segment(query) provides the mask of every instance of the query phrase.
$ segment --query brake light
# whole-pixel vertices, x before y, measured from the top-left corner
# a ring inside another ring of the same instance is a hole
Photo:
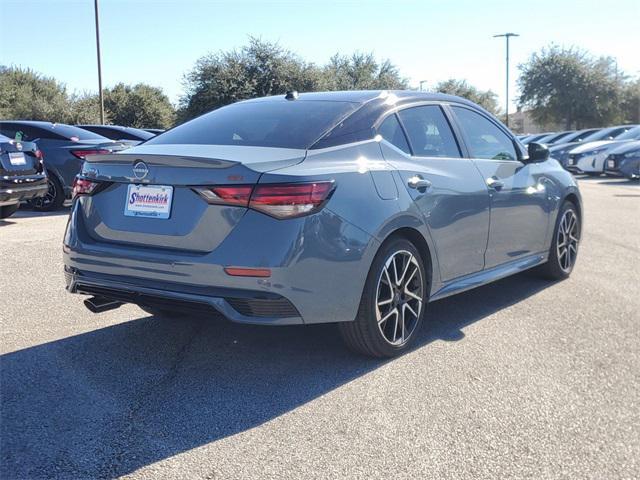
[[[321,182],[280,184],[265,184],[253,186],[249,185],[198,187],[193,189],[198,193],[210,204],[219,204],[234,205],[248,207],[279,219],[292,218],[310,214],[319,210],[334,191],[334,182],[330,181]]]
[[[314,183],[294,184],[273,184],[257,185],[254,190],[250,200],[249,207],[277,218],[288,218],[306,215],[317,211],[328,198],[333,189],[333,182],[318,182]]]
[[[73,184],[72,199],[80,195],[90,195],[95,192],[96,188],[98,187],[99,183],[85,178],[79,177],[75,177]]]
[[[71,153],[78,158],[82,160],[85,160],[88,155],[103,154],[107,154],[112,153],[108,150],[104,149],[80,149],[76,150],[71,150]]]
[[[38,149],[35,151],[35,155],[40,161],[44,160],[44,156],[42,151]]]
[[[218,186],[207,188],[198,189],[198,191],[209,203],[216,204],[223,204],[243,206],[247,207],[249,203],[250,198],[253,188],[253,186],[240,185],[242,186]]]

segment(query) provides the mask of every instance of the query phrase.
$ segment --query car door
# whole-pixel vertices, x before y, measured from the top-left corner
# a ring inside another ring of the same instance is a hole
[[[436,248],[436,255],[439,263],[441,280],[445,281],[482,270],[484,266],[484,255],[488,236],[489,214],[489,199],[487,189],[482,178],[471,160],[463,157],[457,141],[441,106],[437,104],[431,104],[406,108],[386,118],[380,125],[377,132],[390,143],[381,142],[384,158],[396,168],[401,181],[422,214]],[[393,149],[391,143],[399,148]]]
[[[489,268],[544,251],[548,227],[550,205],[546,190],[547,180],[544,176],[541,164],[526,164],[519,160],[521,155],[512,136],[489,117],[471,108],[451,105],[451,109],[462,133],[462,137],[470,156],[485,180],[490,193],[491,213],[489,236],[485,258],[485,268]]]

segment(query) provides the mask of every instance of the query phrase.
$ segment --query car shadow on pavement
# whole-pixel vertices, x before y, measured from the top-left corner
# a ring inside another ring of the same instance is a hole
[[[70,207],[66,206],[54,211],[44,212],[34,210],[26,206],[22,205],[17,212],[10,217],[12,219],[26,218],[41,217],[47,217],[69,215],[70,211]]]
[[[1,398],[0,478],[68,477],[73,478],[114,477],[130,473],[141,467],[263,424],[375,369],[387,362],[363,357],[348,352],[342,345],[335,325],[288,327],[245,326],[199,318],[174,318],[144,317],[0,356]],[[428,348],[429,343],[442,339],[448,341],[464,339],[463,328],[542,290],[553,284],[524,274],[428,305],[432,321],[419,334],[416,349]]]

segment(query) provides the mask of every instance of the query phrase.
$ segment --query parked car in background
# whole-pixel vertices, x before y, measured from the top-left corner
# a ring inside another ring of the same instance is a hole
[[[48,191],[45,196],[36,198],[30,201],[34,209],[45,211],[54,210],[62,206],[65,198],[70,198],[74,178],[81,169],[86,156],[97,153],[108,153],[126,148],[123,145],[89,131],[71,125],[38,121],[8,121],[0,121],[0,134],[14,140],[36,142],[45,159],[45,168],[48,179]]]
[[[632,141],[621,145],[617,145],[609,151],[605,161],[605,174],[615,176],[622,176],[631,179],[640,179],[640,141]]]
[[[551,134],[551,132],[545,132],[547,133],[543,133],[531,135],[521,141],[524,145],[528,145],[528,143],[537,142],[541,139]]]
[[[28,200],[44,196],[48,190],[46,173],[44,169],[42,153],[35,143],[18,141],[0,134],[0,219],[6,218],[13,214],[19,207],[21,201]]]
[[[574,142],[581,142],[587,137],[602,129],[598,128],[590,128],[571,132],[571,133],[554,142],[554,145],[549,148],[552,148],[561,145]]]
[[[460,97],[403,90],[395,92],[363,91],[290,94],[249,100],[223,107],[183,124],[143,144],[118,153],[89,157],[75,184],[75,199],[62,246],[68,291],[93,296],[84,302],[95,313],[133,302],[154,315],[171,315],[174,310],[224,316],[236,322],[277,325],[337,322],[345,342],[354,350],[377,357],[394,356],[408,349],[425,317],[425,304],[534,267],[550,279],[568,278],[576,261],[581,231],[582,206],[575,178],[549,158],[546,146],[532,142],[526,151],[507,128],[482,108]]]
[[[575,173],[582,173],[595,176],[603,174],[605,167],[605,160],[610,150],[622,143],[640,139],[640,126],[636,126],[617,136],[612,140],[603,140],[585,143],[577,147],[570,151],[566,165],[566,169]]]
[[[580,140],[575,139],[571,142],[559,144],[550,147],[550,156],[555,159],[566,169],[569,154],[573,149],[579,146],[593,141],[610,140],[624,133],[634,126],[632,125],[628,125],[626,126],[617,126],[599,129],[596,131],[584,137]]]
[[[107,138],[125,143],[133,146],[154,137],[156,135],[141,129],[112,125],[77,125],[77,127],[87,130]]]
[[[536,140],[537,143],[541,143],[549,146],[558,142],[563,138],[575,132],[573,131],[564,131],[562,132],[558,132],[550,134],[540,139]]]
[[[164,129],[152,128],[146,128],[142,129],[144,130],[155,135],[158,135],[164,132],[165,131]]]

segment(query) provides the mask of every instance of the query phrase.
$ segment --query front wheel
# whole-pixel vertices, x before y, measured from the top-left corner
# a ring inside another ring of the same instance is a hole
[[[425,269],[421,256],[416,247],[409,241],[403,238],[395,238],[384,245],[375,257],[366,281],[357,316],[354,321],[339,324],[340,332],[347,346],[356,352],[375,357],[393,357],[407,350],[415,339],[416,333],[422,324],[426,304],[427,292]]]
[[[562,206],[558,215],[556,222],[552,244],[549,253],[548,261],[540,267],[538,271],[545,277],[554,280],[560,280],[569,277],[574,267],[577,257],[581,231],[580,218],[578,214],[577,208],[571,201],[566,201]]]

